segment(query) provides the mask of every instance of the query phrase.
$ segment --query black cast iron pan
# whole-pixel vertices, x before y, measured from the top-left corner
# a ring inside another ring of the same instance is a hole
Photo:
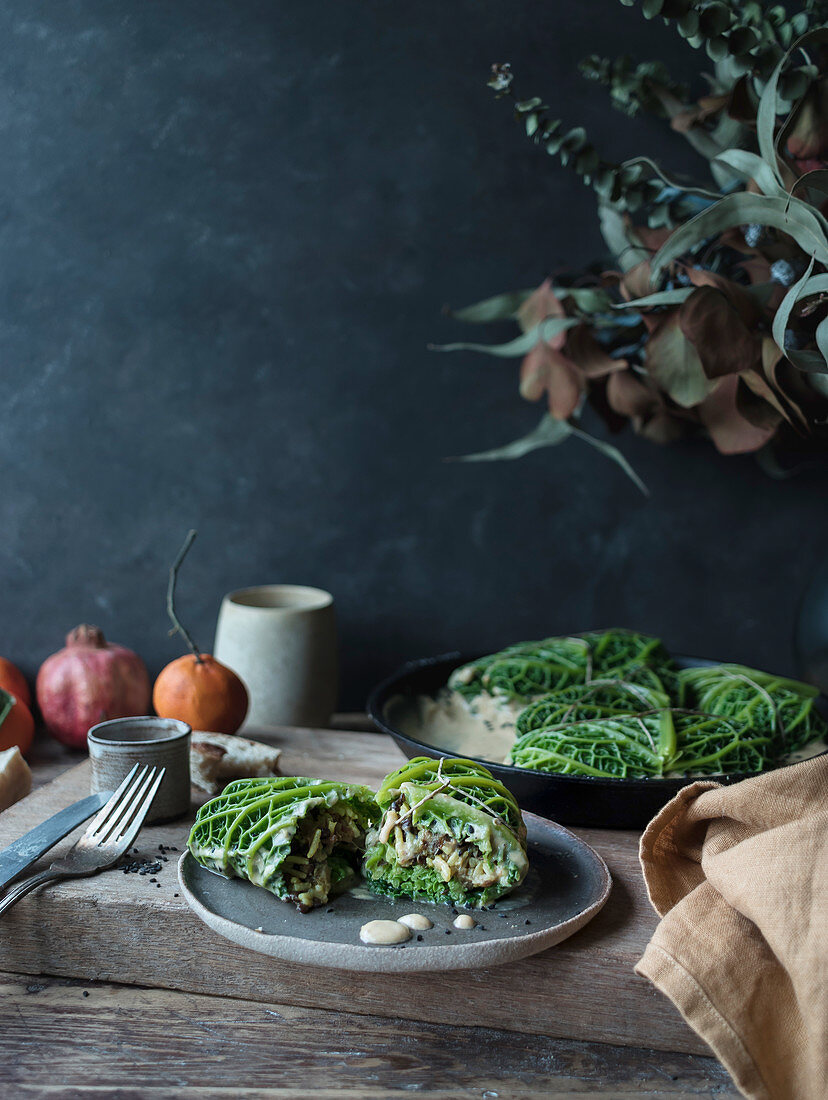
[[[604,779],[539,772],[480,759],[482,763],[512,791],[522,808],[564,824],[619,829],[641,829],[683,787],[694,780],[687,778],[651,779]],[[454,755],[442,750],[438,745],[414,738],[395,726],[392,711],[406,699],[422,695],[434,695],[445,685],[453,669],[476,658],[452,653],[409,662],[373,690],[368,701],[368,712],[379,729],[390,736],[408,757]],[[709,666],[720,662],[690,657],[674,657],[678,667]],[[729,784],[747,777],[742,775],[714,775],[703,777],[724,784]],[[816,702],[820,710],[828,719],[828,699],[821,694]]]

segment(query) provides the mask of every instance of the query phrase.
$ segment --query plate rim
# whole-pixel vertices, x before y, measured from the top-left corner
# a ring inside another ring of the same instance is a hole
[[[567,920],[544,929],[514,936],[471,942],[420,947],[408,953],[360,943],[347,944],[336,941],[309,940],[297,936],[261,932],[214,912],[193,893],[186,880],[188,860],[196,867],[200,866],[187,848],[177,863],[178,881],[187,904],[201,921],[224,938],[249,950],[285,961],[319,968],[378,973],[425,973],[447,970],[484,969],[513,962],[552,947],[570,937],[592,920],[605,905],[612,891],[613,880],[605,860],[591,845],[557,822],[523,810],[524,819],[531,819],[565,836],[570,845],[574,842],[595,866],[599,876],[599,892],[592,902]],[[496,944],[500,949],[497,959],[479,961],[480,950],[489,944]],[[336,948],[333,960],[318,958],[320,942]]]

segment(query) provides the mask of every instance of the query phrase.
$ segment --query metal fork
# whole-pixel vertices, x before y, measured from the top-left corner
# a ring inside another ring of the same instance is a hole
[[[114,864],[127,850],[137,835],[165,773],[165,769],[135,764],[119,787],[66,855],[55,861],[45,870],[13,886],[0,901],[0,915],[13,906],[18,900],[43,883],[55,880],[89,876]]]

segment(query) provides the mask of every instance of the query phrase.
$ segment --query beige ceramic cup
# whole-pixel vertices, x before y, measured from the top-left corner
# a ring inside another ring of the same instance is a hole
[[[332,594],[318,588],[294,585],[266,585],[242,589],[225,595],[220,609],[213,653],[217,660],[233,669],[248,687],[250,703],[243,730],[284,725],[303,726],[327,726],[336,707],[338,688],[338,665],[335,616]]]
[[[88,732],[88,744],[92,766],[92,791],[115,790],[135,763],[162,766],[166,772],[145,821],[147,824],[179,817],[190,810],[190,747],[191,727],[182,721],[149,716],[111,719],[93,726]]]

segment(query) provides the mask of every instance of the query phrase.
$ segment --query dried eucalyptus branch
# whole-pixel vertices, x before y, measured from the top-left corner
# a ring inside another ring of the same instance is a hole
[[[603,200],[628,213],[646,208],[650,226],[670,224],[674,221],[672,206],[685,194],[709,195],[704,189],[680,184],[669,178],[648,158],[638,158],[619,164],[603,159],[589,140],[585,128],[577,127],[567,130],[561,120],[551,117],[548,107],[537,97],[519,101],[512,88],[513,76],[510,63],[492,64],[488,86],[494,90],[497,98],[510,97],[514,103],[515,116],[522,124],[528,136],[535,144],[543,146],[549,155],[556,156],[562,165],[570,167]]]
[[[717,0],[641,0],[641,11],[645,19],[661,17],[665,24],[673,24],[680,35],[694,48],[703,48],[712,61],[720,62],[726,59],[735,73],[750,73],[759,80],[759,91],[794,40],[812,29],[824,25],[828,12],[827,0],[807,0],[805,8],[790,17],[782,5],[767,7],[758,0],[732,0],[728,3]],[[779,91],[783,98],[791,100],[804,94],[813,75],[811,68],[806,64],[800,67],[790,67],[780,84]],[[619,0],[624,6],[634,7],[638,0]]]
[[[643,110],[660,117],[669,116],[664,104],[664,95],[668,94],[688,106],[688,90],[686,86],[673,81],[662,62],[643,62],[636,65],[628,55],[613,60],[592,54],[580,63],[580,71],[587,78],[609,89],[611,101],[615,107],[631,117]]]

